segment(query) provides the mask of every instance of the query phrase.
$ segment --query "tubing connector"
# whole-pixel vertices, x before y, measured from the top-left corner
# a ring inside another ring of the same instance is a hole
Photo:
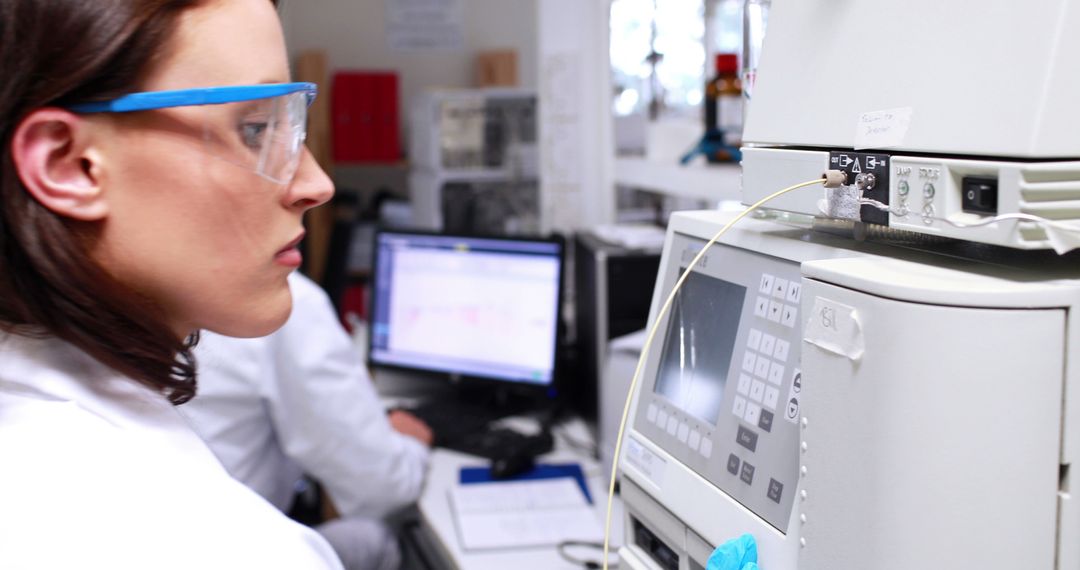
[[[821,175],[824,180],[823,184],[825,188],[838,188],[846,183],[846,173],[839,170],[827,170]]]

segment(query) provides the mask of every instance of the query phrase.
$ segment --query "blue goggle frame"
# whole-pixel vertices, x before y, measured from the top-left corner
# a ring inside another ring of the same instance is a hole
[[[300,92],[305,92],[309,107],[317,96],[317,84],[302,82],[287,83],[214,87],[131,93],[111,100],[81,103],[69,106],[69,110],[76,113],[120,113],[185,106],[207,105],[247,101],[268,98]]]

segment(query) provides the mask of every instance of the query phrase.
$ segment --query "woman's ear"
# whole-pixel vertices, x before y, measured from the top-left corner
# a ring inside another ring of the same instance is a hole
[[[91,143],[93,125],[80,116],[58,108],[42,108],[32,112],[19,123],[13,136],[11,153],[19,176],[26,189],[36,200],[55,213],[66,217],[84,221],[101,220],[107,216],[108,209],[100,179],[100,156]]]

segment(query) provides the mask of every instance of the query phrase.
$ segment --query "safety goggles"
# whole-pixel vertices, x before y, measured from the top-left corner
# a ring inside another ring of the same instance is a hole
[[[177,107],[208,106],[201,117],[203,142],[212,155],[238,165],[250,168],[259,175],[278,184],[290,184],[297,171],[306,139],[307,110],[317,95],[317,86],[312,83],[284,83],[131,93],[108,101],[80,103],[67,108],[74,113],[124,113]]]

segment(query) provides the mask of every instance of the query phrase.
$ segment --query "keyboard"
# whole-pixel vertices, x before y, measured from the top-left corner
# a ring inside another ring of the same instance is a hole
[[[535,445],[536,437],[526,435],[508,428],[489,428],[482,431],[466,435],[456,440],[449,441],[441,447],[489,459],[494,459],[507,456],[518,450]]]
[[[433,430],[435,446],[490,459],[507,455],[511,451],[535,443],[534,438],[508,428],[492,427],[492,423],[506,416],[506,412],[462,404],[455,402],[429,402],[406,410],[425,422]]]

